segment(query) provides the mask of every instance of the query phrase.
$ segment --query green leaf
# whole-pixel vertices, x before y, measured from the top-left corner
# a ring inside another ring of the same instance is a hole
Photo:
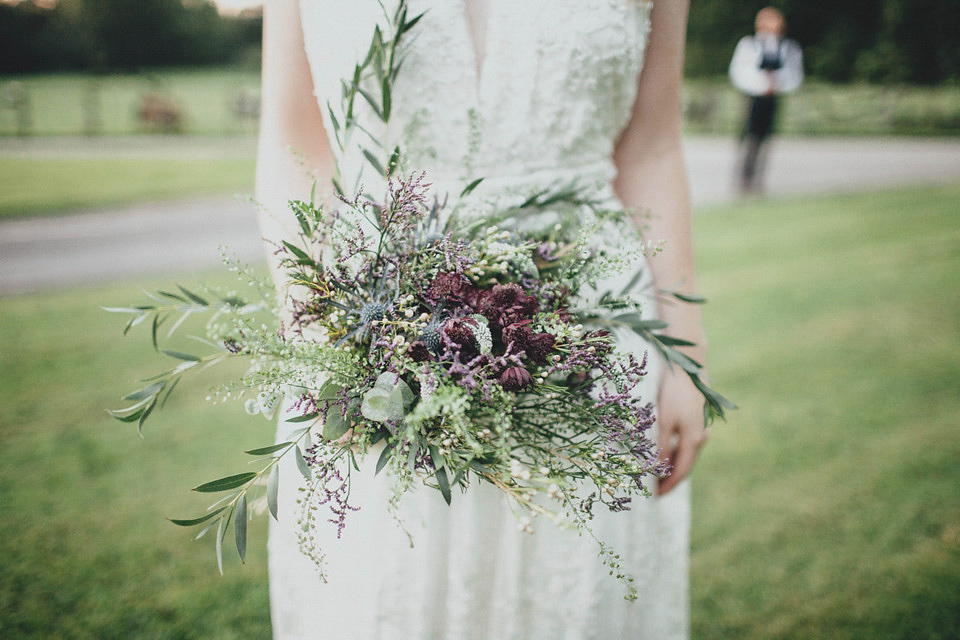
[[[242,494],[238,500],[234,520],[234,529],[236,545],[241,561],[245,563],[247,524],[247,506],[246,495]]]
[[[478,186],[483,182],[484,178],[478,178],[469,183],[463,190],[460,195],[461,199],[462,198],[468,195]]]
[[[400,161],[401,152],[399,146],[396,146],[389,160],[387,170],[390,175],[394,173],[398,166]]]
[[[202,361],[200,357],[185,353],[177,351],[163,349],[161,352],[171,357],[190,362],[197,362]]]
[[[705,304],[707,301],[705,297],[699,295],[693,294],[686,294],[678,292],[672,292],[671,295],[676,298],[682,301],[690,303],[699,304]]]
[[[209,306],[209,303],[203,298],[198,295],[193,293],[182,286],[178,285],[178,287],[190,300],[199,305],[204,306]]]
[[[644,319],[640,314],[634,313],[622,314],[613,317],[612,321],[628,325],[638,333],[664,329],[668,327],[667,323],[658,319]]]
[[[142,438],[143,434],[142,429],[147,417],[151,414],[157,402],[157,398],[154,398],[152,402],[144,409],[139,418],[137,426],[138,433]]]
[[[359,87],[356,89],[360,95],[364,98],[380,120],[386,122],[383,113],[375,97],[367,91]]]
[[[287,419],[285,422],[295,423],[306,422],[313,420],[319,417],[320,413],[318,412],[313,412],[308,414]]]
[[[123,400],[138,401],[154,396],[165,388],[167,384],[167,380],[161,380],[146,387],[140,389],[122,398]]]
[[[646,272],[642,268],[637,270],[625,286],[624,286],[619,295],[622,297],[628,294],[640,281]]]
[[[197,492],[210,493],[224,491],[236,488],[244,485],[257,476],[256,472],[246,472],[239,474],[225,477],[197,486],[192,490]]]
[[[392,103],[391,102],[391,91],[389,78],[384,78],[381,84],[382,104],[382,118],[384,122],[388,122],[390,117]]]
[[[297,219],[304,236],[308,237],[312,235],[312,231],[306,214],[305,212],[308,205],[301,201],[295,200],[288,203],[290,207]]]
[[[696,346],[696,343],[682,339],[669,336],[661,334],[656,334],[656,339],[660,341],[662,344],[670,346]]]
[[[279,466],[275,463],[268,476],[267,485],[266,496],[269,510],[274,519],[278,520],[278,497],[279,475]]]
[[[362,153],[367,160],[376,171],[381,175],[385,175],[384,169],[382,165],[373,153],[366,149],[363,149]]]
[[[395,443],[388,443],[383,450],[380,455],[377,462],[375,470],[375,475],[379,473],[387,464],[395,447]]]
[[[326,420],[322,432],[323,437],[327,440],[333,442],[338,440],[344,436],[350,430],[350,424],[340,413],[338,407],[332,407],[328,410]]]
[[[130,423],[138,421],[144,409],[142,409],[130,414],[126,414],[126,410],[108,410],[108,412],[112,417],[121,422]]]
[[[191,519],[169,519],[169,521],[178,526],[187,527],[194,526],[210,520],[228,508],[225,506],[197,518]]]
[[[398,33],[398,37],[413,28],[417,23],[423,17],[424,13],[421,13],[416,16],[408,21],[402,24],[400,29]]]
[[[228,517],[219,520],[215,544],[215,548],[219,572],[222,576],[223,573],[222,550],[222,543],[226,529],[225,523],[229,518],[229,514]]]
[[[445,468],[441,467],[436,471],[435,476],[437,480],[438,486],[441,493],[448,506],[452,503],[452,499],[448,477]]]
[[[298,469],[307,481],[311,481],[311,472],[309,466],[299,445],[296,445],[295,450],[295,458]]]
[[[259,456],[268,455],[285,448],[294,443],[291,442],[284,442],[266,447],[245,451],[246,454],[254,456]]]
[[[287,241],[283,241],[282,244],[292,253],[298,258],[298,264],[312,265],[316,263],[306,252]]]

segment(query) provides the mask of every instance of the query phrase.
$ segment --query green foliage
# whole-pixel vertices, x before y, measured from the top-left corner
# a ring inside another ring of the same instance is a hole
[[[245,50],[259,47],[261,20],[256,16],[220,17],[213,2],[205,0],[186,3],[181,0],[60,0],[52,9],[39,8],[31,2],[0,4],[0,73],[12,74],[73,69],[114,69],[131,70],[140,68],[221,64],[239,61]]]
[[[788,35],[798,41],[804,49],[805,65],[810,75],[822,81],[908,82],[922,84],[934,84],[960,79],[960,47],[956,38],[957,6],[954,0],[784,0],[775,4],[786,16]],[[692,3],[689,21],[686,73],[691,76],[706,76],[724,74],[738,38],[753,32],[755,12],[771,3],[761,0],[738,3],[722,2],[718,0],[700,0]]]

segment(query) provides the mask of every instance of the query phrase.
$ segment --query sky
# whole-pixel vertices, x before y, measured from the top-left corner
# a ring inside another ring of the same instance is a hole
[[[246,8],[261,5],[263,4],[263,0],[214,0],[223,12],[236,11]]]

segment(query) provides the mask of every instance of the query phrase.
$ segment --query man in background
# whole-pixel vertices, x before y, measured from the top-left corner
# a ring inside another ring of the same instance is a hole
[[[783,37],[786,25],[783,14],[774,7],[766,7],[758,12],[755,22],[755,36],[744,36],[737,44],[729,68],[729,76],[734,86],[749,97],[746,121],[741,139],[741,148],[739,164],[739,189],[744,195],[762,192],[762,180],[768,147],[767,143],[773,129],[777,106],[778,95],[796,90],[803,80],[802,50],[795,41]]]

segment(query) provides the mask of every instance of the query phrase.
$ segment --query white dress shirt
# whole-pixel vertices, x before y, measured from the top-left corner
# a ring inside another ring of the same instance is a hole
[[[802,50],[794,40],[779,38],[766,33],[755,36],[745,36],[738,42],[729,66],[729,76],[733,85],[743,93],[754,96],[767,94],[772,87],[774,94],[793,92],[802,84],[803,78]],[[772,70],[761,69],[761,64],[765,54],[779,55],[780,69]]]

